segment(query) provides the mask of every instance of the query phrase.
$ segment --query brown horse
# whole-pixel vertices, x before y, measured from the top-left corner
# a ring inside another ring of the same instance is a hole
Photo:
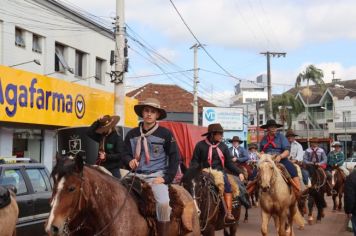
[[[288,232],[292,235],[294,235],[293,226],[293,220],[296,220],[297,224],[302,225],[304,224],[304,220],[300,214],[297,205],[297,200],[293,190],[288,185],[282,176],[280,171],[272,159],[272,156],[267,154],[263,154],[259,163],[259,174],[260,196],[260,205],[262,212],[262,217],[261,232],[263,236],[266,236],[268,232],[268,224],[272,216],[279,236],[285,236]]]
[[[344,191],[344,186],[346,178],[346,177],[342,170],[338,167],[335,168],[334,181],[335,185],[334,183],[332,194],[333,204],[333,209],[335,212],[337,208],[340,212],[342,209],[342,199]],[[337,196],[338,198],[338,205],[337,202]]]
[[[316,206],[317,210],[317,216],[316,218],[317,222],[321,222],[322,217],[324,217],[324,208],[326,207],[326,203],[324,195],[326,191],[327,193],[327,188],[330,188],[330,184],[327,179],[327,177],[324,170],[319,166],[313,164],[309,164],[305,166],[310,174],[311,182],[311,187],[308,188],[305,193],[306,194],[308,195],[308,222],[310,225],[314,223],[313,210],[314,206]]]
[[[144,236],[148,235],[156,231],[151,231],[148,221],[141,215],[136,201],[127,189],[120,181],[101,170],[92,166],[84,165],[81,155],[77,154],[76,156],[57,157],[57,163],[53,170],[52,175],[54,178],[54,186],[53,195],[51,203],[52,208],[46,224],[46,232],[50,235],[121,235]],[[200,230],[199,223],[197,214],[192,214],[192,231],[188,232],[184,227],[181,227],[180,221],[173,218],[169,226],[170,235],[200,235]]]
[[[5,189],[4,187],[0,186],[0,197],[8,198],[7,197],[8,193],[10,196],[10,202],[5,206],[2,208],[0,208],[0,235],[3,236],[15,236],[16,234],[16,225],[18,218],[19,211],[17,203],[15,198],[15,194],[10,190]],[[0,199],[0,201],[0,206],[2,203]]]
[[[226,224],[225,220],[225,216],[224,203],[217,187],[214,182],[214,177],[209,173],[202,171],[197,173],[196,173],[192,180],[184,183],[184,186],[192,195],[199,213],[200,213],[200,221],[201,231],[202,235],[207,236],[211,236],[215,235],[215,231],[219,230],[224,229],[224,234],[225,236],[229,235],[232,236],[236,234],[239,219],[241,210],[241,205],[237,200],[233,201],[233,209],[232,213],[237,221],[235,222]]]

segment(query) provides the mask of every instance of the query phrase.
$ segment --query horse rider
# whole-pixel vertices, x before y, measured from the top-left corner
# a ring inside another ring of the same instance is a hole
[[[122,166],[122,158],[125,152],[125,147],[122,136],[116,131],[115,126],[119,122],[120,118],[119,116],[104,115],[92,123],[87,132],[87,134],[90,138],[99,143],[98,156],[95,164],[102,166],[111,172],[114,177],[120,178],[120,169]]]
[[[325,170],[326,166],[327,158],[324,149],[320,148],[317,139],[311,139],[310,142],[310,147],[305,150],[303,158],[303,162],[306,167],[304,170],[304,168],[302,169],[303,175],[304,177],[305,175],[308,180],[315,170],[314,166],[318,166]],[[331,195],[331,191],[328,187],[327,190],[327,195],[329,196]]]
[[[249,159],[248,153],[246,149],[242,146],[240,145],[244,142],[237,136],[233,136],[233,138],[229,140],[229,143],[232,143],[232,147],[229,148],[230,153],[232,157],[232,161],[237,164],[236,165],[236,166],[241,169],[245,168],[247,172],[247,178],[250,174],[251,176],[251,170],[250,166],[248,166],[247,162]]]
[[[332,143],[331,147],[335,148],[327,155],[327,165],[325,171],[328,177],[329,181],[332,179],[332,170],[335,168],[340,168],[345,175],[346,176],[350,175],[349,174],[349,172],[343,165],[343,164],[345,160],[344,154],[341,149],[342,148],[342,144],[338,141],[336,141]]]
[[[256,143],[252,143],[248,145],[248,152],[249,158],[248,163],[253,165],[257,165],[260,158],[260,153],[256,150],[258,150],[258,147]],[[252,174],[248,177],[250,181],[251,180],[254,180],[257,175],[257,168],[253,168],[252,170]]]
[[[171,184],[177,172],[179,163],[179,156],[175,139],[169,130],[159,125],[157,121],[166,118],[167,115],[165,110],[161,108],[160,103],[156,98],[148,98],[139,104],[134,106],[135,113],[144,120],[138,124],[139,126],[129,131],[125,138],[125,142],[127,149],[127,154],[123,159],[125,164],[135,171],[135,175],[150,184],[156,201],[156,211],[158,223],[157,227],[159,235],[168,235],[171,211],[169,203],[169,197],[168,184]]]
[[[191,180],[198,171],[205,168],[211,168],[223,172],[224,180],[224,198],[226,205],[227,209],[226,218],[225,218],[227,222],[233,222],[236,220],[232,214],[232,188],[224,168],[226,168],[230,171],[235,175],[239,177],[241,181],[244,181],[244,176],[238,168],[234,164],[228,148],[224,142],[222,142],[223,134],[224,131],[220,123],[215,123],[208,126],[208,132],[202,135],[207,137],[205,139],[198,142],[195,147],[189,169],[188,168],[183,178],[183,182],[187,182]]]
[[[272,119],[267,121],[265,125],[259,126],[262,128],[267,130],[266,134],[261,141],[260,144],[261,154],[265,153],[273,155],[276,155],[275,161],[283,164],[289,173],[292,179],[291,181],[293,182],[294,188],[293,188],[297,197],[300,196],[301,185],[296,168],[293,164],[288,158],[289,154],[290,145],[286,137],[281,133],[277,132],[277,128],[282,127],[284,125],[278,124]]]
[[[286,136],[290,144],[290,154],[289,158],[291,162],[297,164],[301,166],[301,165],[303,162],[303,157],[304,153],[302,145],[298,142],[297,142],[295,137],[298,136],[292,129],[291,129],[286,132]],[[302,174],[303,182],[306,186],[308,183],[308,175],[305,175],[305,171],[303,172],[302,170]]]
[[[346,178],[344,190],[344,209],[347,216],[351,221],[352,225],[353,231],[354,236],[356,236],[356,169],[354,168],[350,175]]]

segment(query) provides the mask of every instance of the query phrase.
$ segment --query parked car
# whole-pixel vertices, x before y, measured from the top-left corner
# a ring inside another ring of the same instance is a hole
[[[9,164],[0,164],[0,185],[12,185],[16,187],[17,191],[16,198],[19,208],[19,215],[18,222],[16,227],[18,236],[39,235],[46,235],[44,228],[44,224],[48,217],[50,210],[50,200],[52,192],[52,184],[50,180],[50,176],[48,171],[43,164],[37,163],[26,163]]]
[[[346,159],[344,163],[344,166],[349,170],[353,170],[351,169],[355,168],[356,164],[356,153],[353,153],[352,157]]]

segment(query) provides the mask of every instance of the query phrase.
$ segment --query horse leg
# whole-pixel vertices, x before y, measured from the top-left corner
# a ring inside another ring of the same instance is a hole
[[[225,227],[224,231],[224,236],[235,236],[237,231],[238,224],[236,223],[229,227],[229,234],[226,229]]]
[[[281,236],[285,236],[287,235],[286,228],[287,211],[285,208],[279,216],[279,228],[278,235]]]
[[[261,213],[262,211],[261,215],[262,213],[261,219],[262,217],[261,230],[262,236],[267,236],[268,232],[268,224],[270,220],[271,215],[268,213],[262,210]]]
[[[343,195],[342,190],[340,190],[339,197],[339,201],[338,210],[341,211],[342,209],[342,199]]]
[[[312,215],[314,202],[314,198],[310,195],[308,197],[308,224],[311,225],[312,225],[313,221],[313,217]]]
[[[202,233],[203,236],[214,236],[215,234],[215,227],[213,225],[209,225]]]
[[[245,212],[244,219],[244,223],[247,223],[248,221],[248,208],[245,207]]]
[[[333,207],[333,211],[336,211],[336,204],[337,206],[336,200],[338,193],[332,193]]]
[[[274,223],[277,233],[278,235],[279,233],[279,229],[280,223],[278,215],[273,215]]]

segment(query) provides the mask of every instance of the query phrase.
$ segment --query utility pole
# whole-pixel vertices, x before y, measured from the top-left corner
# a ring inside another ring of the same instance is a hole
[[[198,82],[199,84],[198,75],[199,71],[198,66],[198,50],[202,45],[197,43],[190,47],[191,50],[193,47],[194,51],[194,78],[193,93],[194,97],[193,98],[193,123],[194,125],[198,125]]]
[[[270,56],[275,57],[281,57],[281,56],[285,57],[286,55],[286,53],[278,52],[272,52],[266,51],[268,52],[262,52],[259,54],[265,55],[267,58],[267,80],[268,98],[268,117],[269,119],[273,119],[272,106],[272,102],[271,79],[270,62]]]
[[[115,83],[114,84],[114,111],[115,115],[119,115],[120,117],[119,125],[122,126],[124,125],[125,115],[124,105],[125,101],[125,80],[124,82],[125,64],[126,62],[124,53],[125,49],[126,28],[125,27],[124,4],[124,0],[116,0],[116,8],[115,31],[115,71],[112,71],[111,75],[112,77],[111,82]]]

